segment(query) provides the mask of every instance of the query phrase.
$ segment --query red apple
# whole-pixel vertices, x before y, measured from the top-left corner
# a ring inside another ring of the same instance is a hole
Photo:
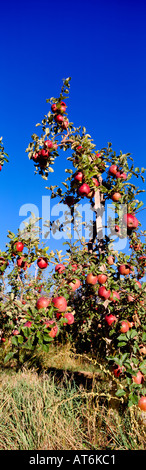
[[[113,291],[110,296],[110,300],[115,303],[120,300],[120,294],[118,292],[114,291]]]
[[[110,166],[109,170],[109,174],[115,176],[117,172],[117,165],[114,164]]]
[[[100,298],[108,299],[110,297],[111,291],[106,289],[104,286],[101,286],[98,291],[98,294]]]
[[[119,192],[115,192],[112,196],[111,198],[114,202],[118,202],[121,197],[121,194]]]
[[[122,367],[118,366],[117,368],[113,369],[114,376],[118,378],[122,373],[122,372],[124,369],[123,365]]]
[[[144,379],[144,378],[143,374],[139,371],[138,371],[136,376],[132,376],[133,382],[138,383],[136,384],[140,384],[143,383]]]
[[[32,322],[30,321],[28,321],[22,326],[30,328],[32,324]]]
[[[129,329],[128,321],[122,321],[121,324],[122,325],[120,329],[121,334],[122,333],[126,333]]]
[[[17,335],[19,335],[19,332],[16,328],[12,333],[14,336]]]
[[[69,282],[69,284],[68,284],[72,289],[74,291],[80,287],[81,283],[79,279],[76,279],[74,284],[74,282]]]
[[[17,265],[18,267],[22,267],[24,263],[24,256],[17,258]]]
[[[54,102],[54,104],[52,104],[51,109],[54,114],[57,110],[57,106]]]
[[[44,321],[45,326],[47,327],[45,328],[49,328],[51,327],[49,326],[54,324],[54,326],[50,329],[49,333],[48,333],[50,337],[54,338],[56,335],[58,331],[58,326],[56,325],[54,320],[48,320]]]
[[[116,178],[118,178],[126,180],[127,179],[127,175],[123,172],[118,171],[116,174]]]
[[[110,265],[114,264],[114,256],[110,255],[106,258],[108,264]]]
[[[60,263],[61,264],[57,264],[55,267],[55,272],[58,272],[60,274],[65,271],[66,267],[65,269],[65,265],[64,265]]]
[[[142,286],[140,282],[139,281],[135,281],[135,284],[140,288],[142,288]]]
[[[0,172],[2,170],[2,166],[0,164]]]
[[[119,274],[120,273],[122,275],[128,275],[130,273],[130,269],[129,265],[123,265],[125,264],[121,265],[118,267]]]
[[[44,140],[44,145],[49,149],[53,149],[54,147],[54,143],[50,140],[46,140],[45,142]]]
[[[142,396],[138,402],[138,406],[142,411],[146,411],[146,396]]]
[[[103,274],[99,274],[98,277],[98,282],[101,284],[105,284],[105,283],[107,279],[107,275]]]
[[[115,232],[119,233],[120,231],[120,227],[117,225],[115,225]]]
[[[117,321],[117,319],[114,315],[110,314],[105,316],[105,321],[108,323],[109,327],[112,323]]]
[[[21,242],[16,242],[14,245],[14,250],[18,252],[22,252],[24,247],[24,244]]]
[[[67,302],[65,298],[66,297],[61,296],[57,296],[59,297],[56,297],[52,300],[55,308],[60,312],[64,312],[66,310],[67,306]]]
[[[67,129],[69,125],[69,121],[67,119],[63,119],[62,125],[62,129],[67,130]]]
[[[134,302],[135,301],[135,297],[132,295],[128,294],[127,297],[128,302]]]
[[[83,152],[83,148],[82,145],[78,145],[80,146],[77,146],[76,151],[78,153],[82,153]]]
[[[95,186],[98,187],[100,184],[97,179],[93,177],[92,180]]]
[[[37,261],[37,264],[40,269],[44,269],[47,268],[48,264],[48,262],[46,258],[44,257],[39,257]]]
[[[47,297],[40,297],[37,301],[36,306],[37,310],[44,308],[47,308],[51,301],[51,299]]]
[[[79,187],[78,192],[78,194],[81,196],[87,196],[90,192],[91,190],[88,184],[84,183]]]
[[[63,116],[61,114],[57,114],[54,118],[57,124],[61,124],[62,125],[64,120]]]
[[[65,318],[69,321],[67,323],[65,322],[63,323],[64,325],[69,324],[70,325],[74,323],[74,315],[72,313],[68,312],[66,314],[65,312],[64,318]]]
[[[96,284],[98,280],[98,276],[96,274],[94,277],[93,273],[89,273],[86,278],[86,283],[89,285],[95,285]]]
[[[146,256],[140,256],[138,260],[142,265],[146,266]]]
[[[82,182],[83,177],[83,173],[80,171],[75,175],[74,180],[77,181]]]
[[[73,273],[74,272],[78,269],[78,265],[76,264],[72,264],[71,266],[72,268]]]
[[[130,213],[126,213],[128,214],[125,214],[123,218],[123,222],[127,225],[127,228],[132,230],[133,229],[138,227],[139,222],[137,218],[135,217],[136,216]]]
[[[1,339],[1,342],[5,342],[6,340],[3,336]]]

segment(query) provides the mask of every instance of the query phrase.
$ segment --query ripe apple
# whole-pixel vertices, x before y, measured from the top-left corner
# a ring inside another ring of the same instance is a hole
[[[133,229],[138,227],[139,222],[137,218],[135,217],[136,216],[130,213],[126,213],[128,214],[125,214],[123,218],[123,222],[127,225],[127,228],[132,230]]]
[[[142,286],[140,282],[139,281],[135,281],[135,284],[140,288],[142,288]]]
[[[9,261],[4,258],[5,257],[0,257],[0,267],[4,266],[5,264],[7,268],[8,264],[9,266]]]
[[[69,284],[68,284],[72,289],[74,291],[80,287],[81,283],[79,279],[76,279],[74,284],[74,282],[69,282]]]
[[[45,142],[44,140],[44,145],[49,149],[53,149],[54,145],[54,143],[50,140],[46,140]]]
[[[98,280],[98,276],[96,274],[95,276],[91,273],[89,273],[86,278],[86,283],[89,285],[95,285],[96,284]]]
[[[126,333],[129,329],[128,321],[122,321],[121,324],[122,325],[120,329],[121,334],[122,333]]]
[[[74,272],[78,269],[78,265],[76,264],[72,264],[71,266],[72,268],[73,273]]]
[[[140,384],[143,383],[144,379],[144,378],[143,374],[139,371],[138,371],[136,376],[132,376],[133,382],[138,383],[136,384]]]
[[[21,242],[16,242],[14,245],[14,250],[18,252],[22,252],[24,247],[24,244]]]
[[[125,180],[127,179],[127,175],[123,172],[118,171],[116,174],[116,178],[119,178]]]
[[[122,367],[118,366],[117,368],[113,369],[114,376],[118,378],[122,373],[124,369],[123,365]]]
[[[115,176],[117,172],[117,165],[114,164],[110,166],[109,170],[109,174]]]
[[[97,179],[93,177],[92,180],[95,186],[98,187],[100,184]]]
[[[57,264],[55,267],[55,272],[58,272],[60,274],[65,271],[66,268],[65,265],[64,265],[60,263],[61,264]]]
[[[117,319],[114,315],[110,314],[105,316],[105,321],[108,323],[109,327],[112,323],[117,321]]]
[[[138,260],[142,265],[146,266],[146,256],[140,256]]]
[[[61,124],[62,125],[64,120],[63,116],[61,114],[57,114],[54,118],[57,124]]]
[[[65,298],[66,297],[61,296],[57,296],[59,297],[56,297],[52,300],[55,308],[60,312],[64,312],[66,310],[67,306],[67,302]]]
[[[110,300],[115,303],[120,300],[120,294],[118,292],[114,291],[113,291],[110,296]]]
[[[75,175],[74,180],[77,181],[82,182],[83,177],[83,173],[80,171]]]
[[[98,277],[98,282],[101,284],[105,284],[105,283],[107,279],[107,275],[103,274],[99,274]]]
[[[62,125],[62,129],[67,130],[67,129],[69,125],[69,121],[67,119],[63,119]]]
[[[146,355],[146,346],[141,345],[143,346],[142,347],[141,346],[139,350],[141,351],[139,352],[145,355]]]
[[[50,337],[54,338],[56,335],[58,331],[58,326],[56,325],[54,320],[48,320],[44,321],[45,326],[47,327],[45,328],[49,328],[51,327],[49,326],[54,324],[54,326],[50,329],[49,333],[48,333]]]
[[[52,104],[51,109],[54,114],[57,110],[57,106],[54,102],[54,104]]]
[[[78,192],[79,196],[87,196],[90,192],[91,190],[88,184],[84,183],[79,187]]]
[[[111,198],[114,202],[118,202],[121,197],[121,194],[119,192],[115,192],[112,196]]]
[[[142,411],[146,411],[146,396],[142,396],[138,402],[138,406]]]
[[[70,325],[74,323],[74,315],[72,313],[68,312],[66,312],[64,316],[64,318],[65,318],[69,321],[67,323],[65,322],[63,323],[64,325],[69,324]]]
[[[120,227],[117,225],[115,225],[115,232],[119,233],[120,231]]]
[[[110,265],[114,264],[114,256],[110,255],[106,258],[108,264]]]
[[[31,327],[32,323],[31,321],[26,321],[28,322],[24,322],[26,323],[22,326],[27,327],[29,327],[27,328]]]
[[[98,294],[100,298],[108,299],[110,297],[111,291],[106,289],[104,286],[101,286],[98,291]]]
[[[83,152],[83,148],[82,145],[80,145],[76,147],[76,152],[78,153],[82,153]]]
[[[16,328],[12,333],[14,336],[17,335],[19,335],[19,332]]]
[[[128,293],[127,298],[128,302],[134,302],[135,301],[135,297],[133,295],[129,294]]]
[[[118,267],[119,274],[120,273],[122,275],[128,275],[130,273],[130,269],[129,265],[123,265],[125,264],[121,265]]]
[[[37,264],[40,269],[44,269],[47,268],[48,264],[48,262],[46,258],[44,257],[39,257],[37,261]]]
[[[0,164],[0,172],[2,170],[2,166]]]
[[[60,112],[61,114],[65,113],[66,110],[66,106],[67,107],[65,102],[62,101],[58,103],[57,108],[57,112]]]
[[[40,297],[37,301],[36,306],[37,310],[44,308],[47,308],[51,301],[51,299],[47,297]]]
[[[17,258],[17,265],[18,267],[22,267],[24,263],[24,256]]]
[[[6,340],[3,336],[1,339],[2,342],[5,342]]]

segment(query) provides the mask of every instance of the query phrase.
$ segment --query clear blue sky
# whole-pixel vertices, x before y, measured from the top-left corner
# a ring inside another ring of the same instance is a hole
[[[13,2],[7,1],[1,3],[0,28],[0,57],[1,63],[0,86],[0,133],[3,137],[3,141],[10,158],[9,164],[5,164],[0,175],[1,201],[1,214],[0,247],[4,250],[7,237],[7,229],[15,232],[24,218],[19,216],[19,209],[23,204],[30,203],[37,205],[41,216],[41,208],[42,196],[48,196],[48,192],[45,188],[46,183],[39,175],[35,176],[33,163],[29,161],[25,150],[35,129],[35,124],[40,121],[49,109],[46,98],[59,95],[63,77],[72,76],[70,95],[68,102],[69,119],[74,122],[75,126],[84,125],[99,149],[111,141],[117,153],[121,150],[125,153],[130,151],[135,161],[135,166],[145,166],[146,130],[146,7],[145,1],[127,0],[85,0],[76,1],[28,0],[19,2],[15,0]],[[64,181],[65,153],[62,161],[58,160],[56,164],[56,172],[49,182]],[[139,219],[144,226],[146,211],[139,212]],[[49,241],[50,249],[54,248],[54,241]],[[146,195],[141,196],[146,207]]]

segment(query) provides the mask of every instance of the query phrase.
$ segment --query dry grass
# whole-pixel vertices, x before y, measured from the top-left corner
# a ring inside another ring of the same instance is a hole
[[[0,450],[31,450],[35,449],[40,450],[88,450],[105,449],[136,450],[145,448],[145,432],[144,427],[140,422],[140,414],[135,407],[131,411],[127,410],[121,413],[106,406],[104,402],[104,396],[97,385],[95,389],[89,390],[81,389],[67,380],[56,385],[54,379],[46,373],[38,375],[36,371],[30,370],[24,370],[17,373],[12,371],[2,372],[0,378]]]

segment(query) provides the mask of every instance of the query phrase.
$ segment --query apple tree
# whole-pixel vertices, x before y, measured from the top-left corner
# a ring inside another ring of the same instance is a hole
[[[7,325],[7,340],[12,347],[4,361],[21,354],[20,350],[31,354],[36,348],[49,352],[50,341],[70,341],[80,353],[86,351],[90,356],[98,358],[99,365],[105,364],[107,372],[113,377],[117,386],[116,395],[131,405],[140,403],[144,407],[146,390],[144,380],[146,369],[146,361],[144,357],[146,353],[145,298],[145,284],[143,280],[146,263],[145,234],[138,219],[138,213],[143,204],[138,195],[144,191],[134,184],[134,178],[144,180],[145,168],[134,167],[134,162],[130,153],[117,155],[109,142],[107,148],[98,149],[84,127],[75,127],[68,117],[66,100],[69,94],[70,78],[64,80],[59,97],[46,100],[50,107],[48,114],[35,126],[41,130],[39,134],[34,133],[26,151],[30,159],[34,162],[35,170],[46,182],[54,169],[55,160],[61,157],[62,151],[69,153],[67,160],[70,166],[64,170],[68,175],[64,182],[48,186],[52,200],[56,198],[65,205],[65,224],[71,223],[70,239],[65,241],[66,249],[65,255],[58,251],[48,253],[47,248],[40,248],[38,242],[30,237],[26,240],[23,234],[16,235],[9,233],[10,241],[6,253],[1,254],[5,262],[12,262],[14,266],[9,276],[11,289],[5,304],[13,301],[13,308],[19,308],[15,329],[10,331],[9,321]],[[25,269],[36,261],[40,272],[31,283],[30,289],[25,286]],[[45,294],[38,296],[38,277],[49,266],[50,272],[45,287]],[[79,212],[79,207],[86,200],[92,220],[83,222]],[[115,234],[119,241],[128,240],[130,254],[124,253],[122,249],[115,249]],[[109,204],[113,207],[114,217],[110,216],[105,224],[103,215]],[[3,316],[1,328],[5,326],[4,315],[8,316],[3,300],[1,305]],[[82,234],[81,226],[89,230],[88,240]],[[54,231],[54,225],[48,219],[45,226]],[[22,246],[18,257],[19,242],[27,249],[24,256]],[[55,227],[61,231],[64,227],[58,222]],[[77,234],[74,241],[72,235]],[[32,289],[34,294],[32,299]]]

